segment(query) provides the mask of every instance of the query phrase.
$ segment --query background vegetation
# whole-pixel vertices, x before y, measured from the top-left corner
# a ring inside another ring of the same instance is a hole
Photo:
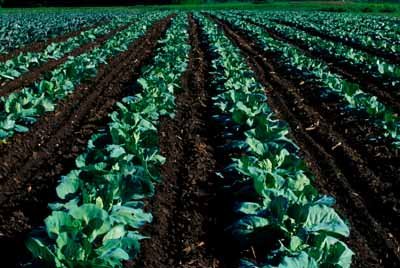
[[[312,10],[340,12],[369,13],[391,15],[396,16],[400,16],[400,0],[355,0],[351,1],[343,0],[304,1],[298,0],[285,1],[277,0],[236,0],[232,1],[228,0],[0,0],[0,4],[4,7],[58,7],[63,6],[67,7],[76,6],[111,6],[144,5],[157,5],[157,8],[204,9],[238,8],[251,9],[289,10]]]

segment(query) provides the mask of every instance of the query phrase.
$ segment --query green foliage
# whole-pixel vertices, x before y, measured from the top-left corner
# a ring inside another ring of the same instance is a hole
[[[267,28],[277,32],[291,40],[304,44],[314,51],[320,52],[320,54],[326,54],[340,61],[344,61],[351,65],[356,65],[365,72],[372,76],[381,78],[387,84],[395,86],[400,84],[400,67],[370,54],[353,48],[338,42],[329,41],[294,28],[276,23],[275,20],[284,20],[310,29],[314,31],[329,35],[333,38],[338,38],[342,40],[350,40],[357,45],[368,49],[379,50],[395,57],[400,54],[400,45],[397,44],[397,33],[392,21],[385,19],[374,19],[358,18],[354,16],[333,16],[334,20],[332,18],[320,13],[312,13],[313,17],[311,20],[310,15],[303,13],[271,12],[264,15],[257,14],[247,14],[243,17],[266,26]],[[356,30],[349,29],[349,25],[359,25]],[[372,24],[379,25],[372,31],[368,28],[373,28]],[[267,14],[269,21],[263,18]],[[321,21],[325,23],[317,23]]]
[[[87,27],[115,17],[115,13],[104,11],[93,14],[86,14],[80,11],[70,12],[62,12],[58,11],[48,12],[20,10],[16,10],[11,12],[7,9],[1,11],[0,34],[0,53],[5,54],[15,49],[25,46],[26,44],[43,41],[69,32],[76,31],[83,27]]]
[[[41,65],[50,60],[56,60],[61,58],[66,54],[81,46],[93,41],[97,38],[124,24],[128,23],[135,18],[128,16],[117,16],[111,22],[93,29],[85,31],[75,37],[70,38],[64,42],[58,43],[52,43],[46,47],[42,52],[31,52],[21,53],[16,57],[0,63],[0,82],[12,80],[19,77],[33,68]]]
[[[110,57],[120,53],[128,49],[128,46],[145,33],[148,27],[158,18],[160,14],[153,14],[141,19],[138,23],[141,23],[142,27],[132,26],[123,31],[119,32],[102,45],[88,52],[75,57],[71,57],[62,65],[46,75],[45,78],[31,86],[10,94],[9,96],[1,97],[0,102],[4,109],[0,113],[0,140],[4,141],[18,132],[25,132],[37,119],[41,115],[47,112],[54,110],[58,101],[64,98],[73,91],[76,86],[89,79],[96,76],[98,66],[107,62]]]
[[[306,76],[311,76],[325,87],[330,94],[337,94],[347,102],[350,109],[359,109],[365,111],[371,116],[373,123],[384,130],[386,135],[394,139],[393,146],[400,147],[400,121],[397,115],[383,104],[378,101],[376,97],[361,90],[358,84],[355,84],[344,79],[339,75],[331,73],[328,66],[319,60],[308,56],[298,49],[286,43],[273,38],[261,27],[256,25],[252,25],[246,22],[237,15],[224,13],[224,15],[218,14],[217,15],[226,19],[232,23],[237,27],[246,31],[263,46],[265,50],[280,54],[280,60],[286,64],[287,68],[296,72],[301,72]],[[380,73],[392,73],[392,76],[397,78],[399,69],[388,64],[379,61],[375,63]],[[357,63],[364,58],[355,56],[356,52],[351,50],[348,53],[349,60],[353,60]],[[265,19],[254,14],[249,19],[256,18],[257,22],[263,24]],[[394,85],[398,85],[400,80],[393,80]],[[335,49],[332,44],[331,49]],[[340,47],[339,45],[334,47]]]
[[[76,159],[76,169],[64,176],[56,189],[60,202],[51,204],[52,214],[46,218],[44,227],[41,232],[35,233],[27,242],[27,247],[42,264],[52,267],[123,267],[123,261],[134,259],[139,251],[141,240],[146,238],[137,232],[142,226],[152,221],[152,214],[144,212],[144,203],[140,200],[150,197],[154,194],[154,183],[160,180],[159,167],[165,160],[158,149],[158,133],[157,126],[161,115],[173,116],[174,106],[174,92],[179,89],[179,81],[187,66],[189,51],[186,15],[179,15],[174,21],[166,35],[151,67],[145,70],[143,76],[138,81],[143,91],[135,96],[124,98],[122,102],[116,104],[115,111],[110,114],[111,121],[106,130],[93,136],[89,141],[86,152]],[[163,16],[159,13],[156,17]]]
[[[222,122],[226,130],[225,136],[234,137],[225,149],[233,148],[240,157],[232,159],[232,163],[221,173],[226,182],[226,188],[232,188],[233,194],[240,200],[235,207],[236,219],[226,230],[246,249],[254,245],[274,245],[265,257],[266,263],[253,263],[247,260],[242,260],[241,267],[267,268],[302,267],[335,267],[348,268],[351,264],[352,251],[339,239],[349,236],[349,227],[333,209],[334,199],[327,196],[320,196],[311,184],[312,180],[304,162],[296,155],[298,148],[287,136],[289,131],[286,124],[276,119],[266,103],[264,89],[255,79],[239,49],[210,21],[199,15],[198,17],[207,34],[213,50],[218,56],[212,63],[217,78],[215,83],[218,93],[213,99],[216,106],[220,113],[213,117]],[[250,199],[251,194],[256,196]]]

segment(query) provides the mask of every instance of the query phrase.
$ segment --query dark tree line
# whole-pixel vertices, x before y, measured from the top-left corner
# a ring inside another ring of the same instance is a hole
[[[47,6],[114,6],[137,5],[151,5],[174,4],[184,3],[197,4],[206,3],[241,2],[251,2],[255,3],[268,2],[279,2],[280,0],[214,0],[0,0],[0,4],[4,7],[24,7]],[[400,0],[351,0],[357,2],[374,3],[395,2],[400,3]],[[305,0],[290,0],[293,1],[297,1],[301,2]],[[329,1],[341,1],[339,0],[326,0]]]
[[[189,3],[193,4],[230,2],[232,0],[0,0],[0,4],[4,7],[26,7],[49,6],[114,6],[137,5],[149,5],[172,4]],[[235,2],[258,2],[271,1],[273,0],[235,0]]]
[[[118,5],[122,6],[127,5],[142,5],[169,4],[173,2],[172,0],[0,0],[0,3],[3,2],[2,7],[19,7],[42,6],[111,6]]]

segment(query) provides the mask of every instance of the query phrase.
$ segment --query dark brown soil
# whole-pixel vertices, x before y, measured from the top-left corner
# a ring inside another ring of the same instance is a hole
[[[209,234],[213,219],[210,208],[210,203],[215,194],[215,167],[214,150],[211,141],[208,120],[208,107],[210,98],[206,90],[208,80],[207,73],[209,64],[206,60],[203,49],[200,44],[198,26],[190,15],[190,41],[192,48],[190,54],[189,66],[182,80],[183,91],[176,95],[176,115],[174,119],[165,117],[161,119],[159,133],[161,153],[166,157],[167,161],[162,168],[162,182],[157,188],[156,194],[149,204],[149,210],[153,212],[154,221],[145,232],[152,238],[143,243],[142,252],[137,267],[155,268],[172,267],[217,267],[218,261],[212,253]]]
[[[21,48],[16,49],[6,54],[2,55],[0,55],[0,62],[4,62],[5,61],[13,58],[17,56],[21,53],[32,52],[39,52],[43,50],[49,45],[52,43],[57,43],[64,42],[69,38],[77,36],[82,32],[92,29],[96,28],[108,22],[109,21],[101,21],[96,24],[89,26],[82,27],[81,29],[67,33],[63,35],[52,38],[50,38],[44,41],[36,42],[28,44],[25,46]]]
[[[398,151],[392,148],[388,140],[371,140],[382,135],[362,114],[346,110],[342,100],[332,95],[325,96],[321,94],[323,89],[318,85],[309,81],[300,80],[305,78],[284,66],[278,61],[279,55],[264,53],[262,49],[252,42],[246,33],[234,29],[229,24],[219,21],[226,33],[242,50],[247,57],[250,65],[254,70],[267,89],[269,105],[276,111],[278,117],[288,122],[292,130],[293,138],[301,148],[304,153],[304,157],[316,177],[315,185],[323,192],[334,196],[338,201],[337,209],[350,222],[352,234],[348,242],[351,247],[356,253],[354,267],[396,267],[400,265],[398,241],[399,237],[398,191],[395,185],[398,181]]]
[[[311,170],[316,176],[314,184],[322,193],[334,196],[337,200],[336,210],[351,224],[351,237],[346,241],[356,254],[352,267],[400,267],[400,153],[394,149],[389,138],[382,138],[382,131],[374,126],[366,114],[348,109],[343,99],[328,92],[313,80],[279,62],[280,55],[266,52],[245,33],[213,17],[231,40],[241,49],[249,64],[265,87],[269,105],[279,118],[289,123],[292,138],[301,148],[302,155]],[[221,133],[230,126],[218,125],[213,118],[212,97],[215,93],[211,63],[213,56],[196,21],[189,14],[191,50],[188,69],[182,78],[182,91],[176,94],[176,110],[174,118],[164,117],[160,119],[159,132],[160,150],[167,161],[161,168],[162,181],[156,186],[156,194],[146,205],[146,210],[153,212],[154,221],[142,231],[151,238],[143,241],[141,253],[137,261],[126,263],[126,267],[207,267],[236,268],[241,255],[256,259],[261,249],[242,249],[223,232],[232,217],[231,208],[236,198],[224,188],[226,176],[222,182],[215,173],[223,170],[237,152],[228,152],[222,146],[228,142]],[[142,66],[150,64],[158,44],[171,20],[171,16],[158,22],[126,51],[112,58],[109,64],[101,66],[95,78],[77,87],[74,92],[58,104],[55,112],[44,114],[29,132],[15,135],[7,144],[0,145],[0,246],[3,267],[14,267],[27,256],[23,243],[28,232],[43,223],[43,219],[49,212],[45,205],[56,199],[54,189],[60,176],[67,173],[73,168],[76,157],[84,151],[91,135],[106,127],[115,102],[139,89],[135,82],[140,75]],[[340,66],[332,70],[343,74],[366,87],[378,89],[369,82],[363,82],[364,76],[347,67]],[[291,43],[313,56],[332,64],[332,59],[320,54],[312,54],[300,43],[288,40],[271,30],[274,37]],[[31,83],[50,70],[50,64],[59,64],[49,62],[41,69],[28,74],[20,83],[30,79]],[[81,53],[98,45],[110,37],[110,34],[71,53]]]
[[[43,65],[35,68],[17,78],[17,79],[2,83],[0,92],[0,96],[5,96],[13,92],[21,90],[25,87],[32,85],[36,81],[38,80],[46,74],[52,71],[53,69],[67,61],[69,57],[73,56],[74,57],[87,52],[95,48],[100,46],[117,33],[126,29],[136,22],[132,22],[117,28],[117,29],[111,31],[107,34],[103,36],[97,38],[92,42],[84,45],[75,49],[69,53],[65,54],[65,56],[57,60],[51,60],[47,62]]]
[[[391,85],[387,79],[380,77],[369,75],[367,70],[365,70],[360,66],[350,64],[339,57],[334,56],[325,51],[321,47],[321,50],[310,49],[306,41],[288,37],[271,28],[265,26],[261,24],[246,20],[248,22],[261,27],[274,38],[290,44],[299,49],[308,56],[317,58],[325,63],[329,68],[331,72],[336,73],[340,75],[349,81],[359,84],[362,90],[375,96],[383,103],[398,114],[400,114],[400,93],[397,87]]]
[[[355,49],[361,50],[368,53],[376,56],[381,57],[390,62],[394,64],[400,64],[400,55],[394,53],[390,53],[377,49],[373,49],[362,45],[358,43],[351,40],[345,40],[341,38],[334,36],[330,35],[327,33],[321,32],[309,27],[301,25],[297,25],[293,22],[276,19],[272,20],[278,23],[302,30],[313,35],[332,41],[341,43],[349,46]]]
[[[25,252],[23,245],[24,237],[33,227],[42,224],[44,218],[49,212],[46,208],[48,203],[55,200],[54,191],[58,179],[73,168],[75,158],[85,150],[87,142],[91,135],[107,125],[108,115],[113,110],[113,103],[134,92],[134,84],[140,73],[141,66],[150,63],[159,39],[163,36],[171,20],[171,16],[154,24],[147,34],[132,44],[129,49],[110,60],[109,64],[100,67],[97,76],[93,81],[80,85],[66,100],[59,103],[55,112],[44,115],[33,127],[29,133],[15,135],[7,144],[1,146],[0,151],[1,164],[0,205],[0,247],[3,253],[3,262],[10,265],[5,267],[13,267]]]

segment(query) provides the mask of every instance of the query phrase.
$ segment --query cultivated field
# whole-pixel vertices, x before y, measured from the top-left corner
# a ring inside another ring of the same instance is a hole
[[[400,18],[322,12],[268,11],[151,11],[98,9],[92,12],[67,11],[63,12],[4,13],[0,19],[0,247],[4,267],[132,267],[295,268],[400,267]]]

